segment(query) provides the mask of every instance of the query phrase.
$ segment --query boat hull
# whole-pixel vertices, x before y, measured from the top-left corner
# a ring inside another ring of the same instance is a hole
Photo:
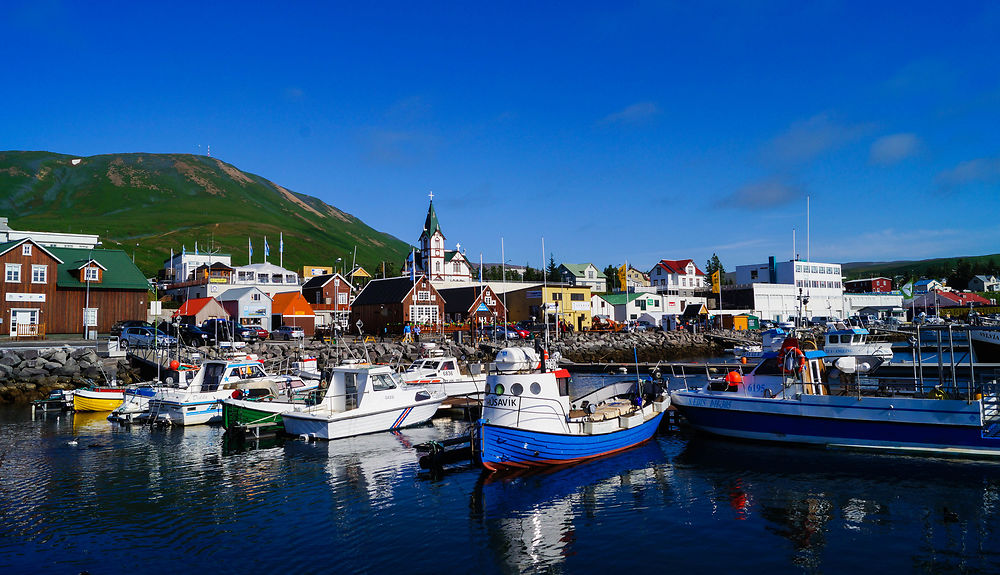
[[[971,344],[975,352],[976,361],[988,363],[995,363],[1000,362],[1000,330],[996,329],[971,329],[969,333]]]
[[[287,434],[319,439],[331,440],[384,431],[421,424],[429,420],[435,413],[444,398],[437,398],[374,412],[365,412],[357,410],[333,413],[321,411],[313,412],[287,412],[282,415],[283,424]]]
[[[800,399],[769,398],[719,395],[692,391],[673,392],[671,402],[694,428],[716,435],[741,439],[899,452],[978,457],[1000,457],[1000,439],[990,436],[991,430],[982,425],[980,401],[942,400],[897,397],[889,398],[802,395]]]
[[[654,435],[661,421],[664,412],[657,412],[646,418],[644,422],[634,427],[601,434],[574,434],[546,432],[494,425],[481,420],[477,423],[475,440],[479,463],[488,470],[494,471],[569,464],[618,452],[646,442]]]
[[[73,396],[73,407],[75,411],[88,412],[100,412],[111,411],[120,406],[124,400],[124,391],[97,390],[81,389],[75,392]]]
[[[278,429],[283,428],[282,412],[292,411],[294,405],[283,402],[268,402],[228,399],[223,402],[222,409],[222,423],[224,428],[231,429],[241,426],[251,425],[271,427]]]

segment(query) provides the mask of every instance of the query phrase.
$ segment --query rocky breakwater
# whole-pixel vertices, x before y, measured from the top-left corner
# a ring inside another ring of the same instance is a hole
[[[25,402],[45,397],[54,389],[74,389],[94,384],[105,385],[114,379],[123,384],[133,383],[135,375],[126,361],[113,358],[101,359],[94,348],[64,346],[48,348],[7,348],[0,351],[0,403],[12,403]]]
[[[685,331],[647,331],[641,332],[596,333],[590,332],[566,334],[550,345],[552,351],[559,352],[564,359],[577,363],[632,363],[637,357],[639,362],[655,362],[663,360],[680,360],[721,355],[724,348],[703,333],[692,333]]]

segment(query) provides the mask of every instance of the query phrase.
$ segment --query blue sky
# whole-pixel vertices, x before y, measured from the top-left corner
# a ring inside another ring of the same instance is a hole
[[[875,261],[1000,253],[1000,3],[723,2],[377,3],[156,3],[35,1],[5,3],[0,31],[5,87],[0,93],[0,149],[44,150],[79,155],[125,152],[205,152],[295,191],[316,196],[407,242],[417,242],[431,192],[450,248],[460,242],[471,260],[499,261],[501,236],[512,263],[540,265],[542,240],[557,262],[630,263],[647,270],[659,259],[693,258],[699,265],[716,252],[727,268],[793,255],[807,256],[806,197],[810,206],[808,251],[816,261]]]

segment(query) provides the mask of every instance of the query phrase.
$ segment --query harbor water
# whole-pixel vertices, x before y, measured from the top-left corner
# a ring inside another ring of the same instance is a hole
[[[441,416],[425,426],[331,442],[266,439],[240,446],[228,444],[221,427],[186,428],[117,427],[100,414],[36,414],[26,406],[0,407],[0,566],[10,573],[392,573],[525,573],[548,572],[587,573],[651,569],[693,574],[737,569],[741,573],[1000,573],[1000,463],[907,457],[730,442],[663,428],[651,442],[619,454],[551,471],[502,476],[484,474],[470,464],[459,464],[438,477],[420,469],[414,445],[465,433],[469,422]]]

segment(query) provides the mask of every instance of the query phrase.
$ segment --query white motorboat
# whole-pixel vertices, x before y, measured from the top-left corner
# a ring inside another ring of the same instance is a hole
[[[432,393],[423,386],[412,386],[404,383],[400,377],[387,366],[375,366],[367,364],[349,364],[333,368],[325,394],[316,405],[307,406],[297,405],[294,410],[281,413],[286,433],[310,439],[336,439],[389,430],[420,424],[430,419],[446,397],[443,393]]]
[[[891,343],[887,341],[882,342],[872,341],[869,330],[858,327],[848,327],[841,323],[830,329],[825,333],[823,350],[825,354],[824,362],[829,366],[844,357],[854,357],[858,365],[867,364],[869,372],[878,366],[889,364],[893,357]]]
[[[445,356],[418,359],[402,373],[401,377],[405,383],[424,386],[428,391],[440,393],[450,397],[464,397],[481,398],[485,388],[486,378],[484,374],[462,373],[457,358]]]
[[[140,414],[125,413],[122,417],[127,420],[147,421],[152,420],[173,425],[189,426],[210,423],[222,422],[222,403],[227,398],[237,398],[252,394],[254,389],[277,389],[282,392],[292,389],[302,391],[318,387],[318,380],[303,380],[297,377],[268,375],[260,361],[255,359],[209,360],[203,363],[195,376],[186,387],[158,387],[148,401],[148,408]]]
[[[752,344],[733,347],[734,354],[738,359],[745,358],[749,360],[754,359],[760,359],[765,352],[773,352],[778,350],[789,332],[781,328],[773,328],[761,332],[762,343],[759,345]]]

